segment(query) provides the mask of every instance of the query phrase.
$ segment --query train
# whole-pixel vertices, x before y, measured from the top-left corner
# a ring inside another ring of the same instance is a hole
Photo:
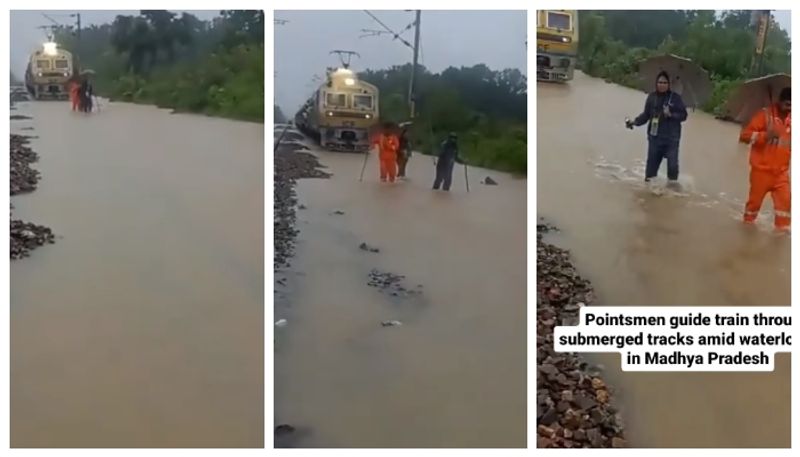
[[[28,91],[35,100],[51,99],[56,100],[65,100],[69,98],[68,84],[75,74],[76,69],[72,53],[57,46],[53,41],[46,43],[30,55],[25,74],[25,84]]]
[[[358,78],[357,74],[348,68],[337,68],[328,70],[326,80],[314,92],[295,115],[294,121],[297,128],[318,141],[321,147],[333,151],[362,152],[370,149],[370,133],[379,122],[379,91],[377,87]]]
[[[537,80],[544,81],[565,82],[573,79],[577,61],[579,35],[578,10],[538,10],[537,15]]]

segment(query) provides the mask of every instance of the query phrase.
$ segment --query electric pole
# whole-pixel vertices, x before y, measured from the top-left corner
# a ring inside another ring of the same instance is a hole
[[[408,98],[410,113],[410,119],[415,119],[415,105],[416,99],[415,86],[415,82],[418,65],[419,46],[420,36],[421,10],[416,10],[415,17],[415,34],[413,50],[413,64],[410,77]]]
[[[361,29],[366,34],[361,36],[362,38],[368,36],[379,36],[385,34],[392,35],[393,39],[401,41],[404,45],[412,49],[413,53],[413,61],[409,83],[408,101],[411,120],[415,117],[415,101],[416,95],[415,86],[415,82],[418,64],[421,15],[421,10],[415,10],[415,20],[398,33],[392,30],[372,13],[366,10],[365,13],[371,17],[376,22],[386,31],[377,30]],[[415,27],[415,36],[413,45],[401,37],[401,34],[410,29],[411,27]]]

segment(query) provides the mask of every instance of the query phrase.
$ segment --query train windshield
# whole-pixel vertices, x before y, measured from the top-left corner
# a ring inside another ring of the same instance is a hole
[[[572,30],[571,23],[571,15],[557,12],[547,12],[547,27],[552,29],[567,30]]]
[[[55,67],[58,69],[64,69],[68,68],[69,64],[67,60],[66,60],[60,59],[62,60],[56,60],[55,63]]]
[[[50,69],[50,61],[48,60],[37,60],[36,63],[38,69]]]
[[[326,93],[326,106],[333,107],[346,107],[346,94],[330,93]]]
[[[370,110],[373,109],[373,97],[370,95],[353,95],[353,104],[354,108],[359,109],[366,109]]]

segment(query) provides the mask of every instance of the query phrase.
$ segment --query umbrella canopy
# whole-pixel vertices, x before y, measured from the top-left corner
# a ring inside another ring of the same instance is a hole
[[[748,123],[757,110],[768,106],[777,101],[779,95],[782,90],[787,87],[791,87],[791,79],[789,74],[780,73],[749,80],[742,84],[738,89],[728,100],[726,107],[727,115],[740,123]]]
[[[686,105],[690,107],[697,107],[707,102],[713,92],[709,74],[701,66],[689,59],[671,54],[652,57],[640,63],[639,70],[643,90],[647,92],[654,90],[657,74],[665,70],[671,78],[670,86],[673,91],[681,95]]]

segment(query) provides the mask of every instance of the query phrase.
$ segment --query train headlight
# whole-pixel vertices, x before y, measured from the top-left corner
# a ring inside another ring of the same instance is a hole
[[[561,37],[561,41],[564,43],[568,43],[572,40],[568,37]]]
[[[37,75],[37,77],[42,77],[43,73],[42,75],[42,72],[38,72]]]
[[[45,42],[43,46],[44,53],[49,56],[53,56],[57,54],[57,44],[54,42]]]
[[[330,117],[334,116],[333,115],[333,112],[332,111],[328,111],[327,113],[326,111],[326,115]]]
[[[345,78],[344,83],[345,81],[345,85],[350,86],[354,85],[355,84],[355,80],[352,78]]]
[[[365,118],[367,119],[371,119],[372,118],[371,114],[365,114]]]

